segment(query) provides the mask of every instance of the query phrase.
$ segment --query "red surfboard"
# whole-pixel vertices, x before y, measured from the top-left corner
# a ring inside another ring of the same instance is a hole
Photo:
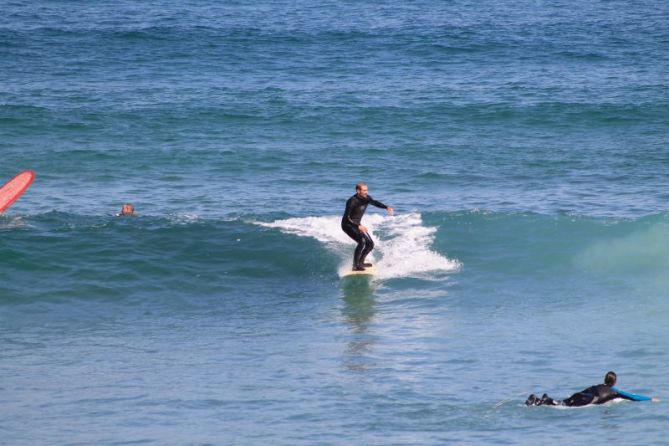
[[[0,214],[8,208],[24,193],[34,180],[36,174],[31,169],[20,173],[0,188]]]

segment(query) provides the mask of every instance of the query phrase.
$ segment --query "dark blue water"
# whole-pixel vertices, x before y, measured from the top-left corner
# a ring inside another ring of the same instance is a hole
[[[664,403],[624,403],[578,410],[527,409],[522,403],[529,393],[549,393],[559,399],[600,381],[609,369],[618,372],[620,388],[666,399],[669,262],[669,5],[664,1],[521,2],[256,2],[92,2],[45,1],[0,3],[0,184],[25,168],[36,170],[35,184],[0,219],[0,442],[15,445],[58,444],[342,444],[545,444],[555,441],[596,444],[663,444],[669,414]],[[370,207],[365,220],[376,240],[376,278],[342,279],[354,247],[338,227],[344,204],[359,180],[367,181],[372,196],[396,208],[394,218]],[[135,203],[138,218],[114,218],[124,201]]]

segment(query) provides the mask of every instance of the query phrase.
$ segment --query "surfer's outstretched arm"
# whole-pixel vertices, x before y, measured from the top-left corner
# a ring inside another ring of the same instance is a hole
[[[381,202],[372,198],[371,196],[368,196],[369,199],[369,203],[378,208],[385,209],[391,215],[393,215],[394,211],[393,207],[388,206]]]

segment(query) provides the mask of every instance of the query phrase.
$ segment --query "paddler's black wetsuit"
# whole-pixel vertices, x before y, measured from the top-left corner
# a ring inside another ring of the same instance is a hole
[[[358,243],[354,254],[353,269],[364,269],[364,261],[366,256],[371,252],[374,247],[374,242],[368,233],[360,231],[361,220],[369,204],[382,209],[388,209],[387,205],[375,200],[370,196],[363,198],[356,194],[349,198],[346,203],[346,208],[342,219],[341,226],[344,232]]]
[[[652,398],[646,396],[634,394],[622,391],[616,387],[605,384],[599,384],[588,388],[571,396],[563,401],[555,400],[544,394],[540,400],[533,394],[529,396],[525,404],[529,406],[542,406],[540,405],[577,407],[584,406],[591,404],[603,404],[613,400],[619,398],[635,401],[650,401]]]

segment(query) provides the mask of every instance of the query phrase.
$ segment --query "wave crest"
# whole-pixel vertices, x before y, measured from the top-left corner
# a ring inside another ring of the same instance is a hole
[[[413,212],[403,215],[390,217],[374,214],[365,217],[365,224],[369,227],[370,233],[375,240],[375,249],[370,256],[370,260],[377,265],[377,277],[381,279],[402,278],[400,277],[431,278],[436,274],[455,271],[461,266],[459,261],[448,258],[433,250],[432,246],[437,228],[425,226],[419,213]],[[341,277],[350,267],[354,243],[340,228],[341,216],[321,216],[319,217],[289,218],[268,223],[258,222],[261,226],[278,229],[285,233],[314,238],[339,255],[341,262],[338,272]]]

